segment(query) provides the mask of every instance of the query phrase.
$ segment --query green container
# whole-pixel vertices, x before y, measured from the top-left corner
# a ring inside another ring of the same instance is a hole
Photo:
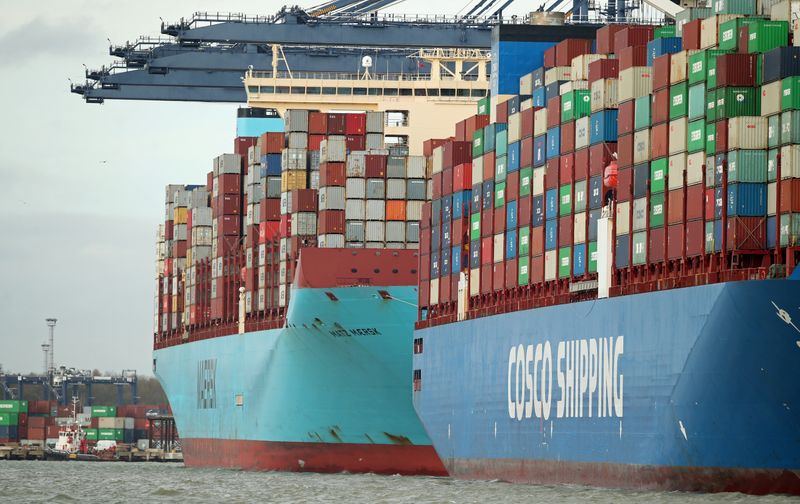
[[[28,401],[24,400],[0,400],[0,413],[28,413]]]
[[[575,90],[562,95],[561,106],[561,122],[568,122],[589,115],[591,110],[591,94],[590,90]]]
[[[490,96],[486,96],[478,101],[477,106],[477,115],[490,115]]]
[[[688,124],[687,131],[687,152],[690,153],[702,151],[706,148],[706,122],[701,118],[700,120],[694,121]]]
[[[777,149],[770,149],[767,154],[767,174],[768,182],[775,182],[777,179],[777,169],[778,157],[780,150],[776,148]]]
[[[713,155],[716,151],[716,125],[713,123],[706,123],[706,132],[705,151],[706,155]]]
[[[716,120],[716,89],[707,90],[705,98],[706,106],[706,111],[705,116],[707,121],[711,122]]]
[[[780,145],[793,144],[800,144],[800,111],[790,110],[780,114]]]
[[[655,28],[654,33],[654,38],[663,38],[676,37],[676,25],[666,25]]]
[[[718,44],[719,50],[732,51],[737,51],[738,49],[739,35],[740,29],[751,24],[758,19],[754,18],[736,18],[731,20],[724,22],[719,25],[718,36]]]
[[[717,89],[716,96],[716,119],[719,120],[742,116],[756,116],[760,115],[760,88],[756,87],[722,87]]]
[[[559,190],[559,216],[571,215],[572,211],[572,184],[567,184],[561,186]]]
[[[800,243],[800,214],[795,213],[791,214],[781,214],[780,219],[780,244],[782,247],[795,246]]]
[[[650,221],[649,228],[661,228],[664,224],[664,193],[658,194],[651,194],[650,203]]]
[[[497,157],[495,161],[495,182],[497,183],[502,182],[506,180],[507,172],[507,155],[503,155]]]
[[[633,233],[632,242],[632,248],[633,252],[632,257],[632,263],[635,265],[645,264],[647,259],[647,235],[646,231]]]
[[[592,241],[588,243],[588,269],[589,273],[597,273],[597,242]]]
[[[800,109],[800,76],[792,76],[782,79],[781,111]]]
[[[728,152],[727,156],[728,178],[728,182],[763,183],[767,183],[767,151],[763,150],[734,150]]]
[[[637,131],[651,127],[651,102],[652,96],[649,94],[635,99],[634,110],[634,129]]]
[[[98,440],[116,440],[116,429],[98,429]]]
[[[663,193],[665,189],[665,182],[668,171],[668,158],[665,157],[651,161],[650,166],[651,193],[654,194],[659,193]]]
[[[708,70],[707,71],[707,89],[712,89],[717,87],[716,67],[717,65],[717,57],[723,54],[727,54],[733,51],[721,50],[718,49],[714,50],[709,50],[709,57],[707,63]]]
[[[478,158],[483,155],[484,151],[484,145],[483,140],[484,134],[484,130],[481,128],[476,130],[473,134],[472,143],[472,155],[473,159]]]
[[[17,413],[4,412],[0,412],[0,426],[14,426],[18,425],[19,418],[19,414]]]
[[[495,148],[496,156],[501,156],[507,154],[507,130],[503,130],[501,131],[497,131],[495,137]]]
[[[486,153],[495,151],[496,129],[496,123],[491,123],[484,127],[483,149],[485,154]]]
[[[705,226],[705,253],[714,253],[714,221],[706,221]]]
[[[124,429],[114,429],[115,440],[120,441],[124,440]]]
[[[587,202],[587,180],[576,181],[574,185],[575,186],[574,195],[574,213],[579,213],[585,211]]]
[[[479,240],[481,237],[481,213],[473,213],[471,216],[470,239],[472,241]]]
[[[112,406],[92,406],[91,413],[91,417],[116,417],[116,413],[117,411],[116,407]]]
[[[688,98],[688,117],[690,121],[695,119],[704,118],[706,114],[706,110],[707,106],[706,101],[706,89],[705,84],[704,82],[696,84],[689,87]]]
[[[532,186],[533,168],[529,167],[520,169],[520,188],[519,186],[520,197],[527,196],[531,194]]]
[[[501,182],[496,184],[495,185],[495,208],[499,208],[504,206],[506,201],[505,196],[505,192],[506,182]]]
[[[777,114],[768,117],[768,147],[771,148],[780,146],[781,142],[781,114]]]
[[[522,256],[518,258],[518,285],[523,286],[529,283],[529,256]]]
[[[99,440],[99,434],[98,429],[84,429],[84,431],[86,435],[86,439],[89,441],[95,441]]]
[[[749,15],[751,16],[756,14],[756,0],[714,0],[714,8],[715,14],[736,14]]]
[[[670,86],[670,97],[669,116],[670,120],[678,119],[678,118],[686,116],[688,112],[688,85],[685,81],[676,85]]]
[[[571,247],[563,247],[558,249],[558,272],[559,278],[569,278],[571,275]]]
[[[526,226],[520,228],[518,234],[518,253],[520,257],[524,256],[528,256],[530,253],[530,227]]]
[[[763,53],[775,48],[780,47],[788,46],[789,23],[786,21],[776,21],[759,19],[748,25],[748,38],[747,51],[750,53]]]

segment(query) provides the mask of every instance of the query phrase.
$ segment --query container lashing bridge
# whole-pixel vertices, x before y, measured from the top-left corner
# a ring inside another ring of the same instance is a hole
[[[85,387],[87,405],[92,406],[94,398],[92,390],[94,385],[115,385],[118,405],[125,404],[125,387],[130,387],[131,402],[136,405],[139,400],[138,393],[137,374],[135,370],[124,370],[118,375],[107,376],[103,375],[93,376],[91,370],[79,370],[62,366],[56,370],[53,376],[41,375],[26,376],[21,374],[5,373],[0,368],[0,396],[4,399],[23,399],[25,386],[32,386],[41,387],[43,400],[56,400],[62,406],[67,404],[70,397],[77,396],[80,387]]]

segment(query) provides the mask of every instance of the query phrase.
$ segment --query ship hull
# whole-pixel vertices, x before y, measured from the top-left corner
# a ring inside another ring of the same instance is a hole
[[[578,484],[646,489],[800,494],[800,389],[796,385],[800,371],[799,282],[774,280],[727,283],[570,304],[511,313],[418,330],[414,335],[424,341],[424,352],[414,357],[414,369],[421,369],[420,391],[415,392],[414,405],[450,474],[462,478],[495,479],[534,484]]]
[[[330,472],[362,472],[442,475],[446,473],[413,409],[409,384],[416,288],[408,286],[387,287],[300,288],[293,291],[285,327],[190,342],[154,351],[155,370],[172,406],[187,465],[263,470]],[[380,290],[390,295],[388,299],[380,296]]]

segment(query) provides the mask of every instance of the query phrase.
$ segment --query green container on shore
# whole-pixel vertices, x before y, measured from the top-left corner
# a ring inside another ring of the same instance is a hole
[[[768,142],[768,148],[772,148],[780,146],[781,142],[781,114],[776,114],[768,117],[768,134],[767,138]]]
[[[112,429],[104,428],[102,429],[97,429],[98,433],[98,440],[116,440],[116,429]]]
[[[84,429],[84,431],[86,435],[86,439],[89,441],[95,441],[99,440],[99,434],[98,429]]]
[[[687,131],[687,142],[686,146],[688,154],[704,150],[706,145],[706,124],[704,120],[700,119],[701,120],[694,121],[688,124]]]
[[[569,278],[571,275],[571,247],[563,247],[558,249],[558,272],[559,278]]]
[[[506,182],[501,182],[496,184],[495,185],[495,208],[500,208],[504,206],[506,201],[505,194]]]
[[[792,76],[782,79],[781,111],[800,109],[800,76]]]
[[[739,14],[751,16],[756,14],[757,5],[756,0],[716,0],[713,2],[715,14]]]
[[[483,155],[483,150],[484,146],[483,143],[484,131],[482,127],[473,132],[472,145],[472,157],[477,158]]]
[[[570,92],[562,95],[561,106],[561,123],[575,120],[589,115],[591,110],[591,90],[574,90]]]
[[[529,257],[527,255],[519,257],[518,262],[518,285],[523,286],[529,284]]]
[[[788,46],[789,23],[786,21],[776,21],[761,19],[757,19],[748,26],[748,38],[747,51],[750,53],[763,53],[775,48]]]
[[[649,225],[650,229],[663,227],[664,223],[664,193],[658,194],[651,194],[650,203],[650,221]]]
[[[633,234],[632,241],[632,248],[633,252],[632,257],[632,263],[635,265],[645,264],[647,259],[647,235],[646,231],[641,231]]]
[[[520,197],[528,196],[531,194],[532,186],[533,169],[534,168],[530,167],[520,169]]]
[[[572,214],[572,188],[571,184],[565,184],[560,187],[559,192],[559,216],[567,216]]]
[[[652,95],[648,94],[649,95],[642,96],[635,99],[634,110],[634,130],[637,131],[651,127],[651,105]]]
[[[672,25],[666,25],[660,26],[655,28],[654,33],[654,38],[663,38],[676,37],[676,27],[673,23]]]
[[[715,123],[707,123],[706,128],[706,136],[705,149],[706,155],[713,155],[716,151],[716,127]]]
[[[91,417],[116,417],[117,409],[113,406],[92,406],[91,413]]]
[[[597,273],[597,241],[593,241],[588,243],[588,269],[589,273]]]
[[[481,213],[473,213],[471,216],[470,239],[472,241],[479,240],[481,237]]]
[[[0,426],[14,426],[18,425],[19,421],[19,413],[0,412]]]
[[[760,116],[760,88],[756,87],[747,87],[731,86],[725,87],[717,88],[716,97],[716,119],[719,120],[742,116]]]
[[[780,114],[780,145],[793,144],[800,144],[800,111],[794,110],[789,110]]]
[[[763,150],[734,150],[727,153],[728,182],[759,183],[767,183],[767,170],[768,160],[767,151]]]
[[[0,413],[28,413],[28,400],[0,400]]]
[[[676,85],[670,86],[670,94],[669,119],[672,120],[686,116],[688,112],[688,85],[685,81]]]
[[[112,429],[114,430],[115,440],[119,441],[123,441],[124,439],[124,429]]]
[[[668,158],[664,157],[651,161],[650,168],[651,194],[662,193],[665,189],[665,182],[668,171]]]

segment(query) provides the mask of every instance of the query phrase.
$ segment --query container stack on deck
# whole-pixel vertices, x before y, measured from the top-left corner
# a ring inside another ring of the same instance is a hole
[[[520,95],[482,100],[478,110],[483,114],[493,111],[493,123],[474,128],[467,139],[459,125],[456,137],[429,153],[433,174],[431,203],[422,212],[420,307],[422,324],[451,322],[456,316],[459,274],[463,274],[467,317],[596,296],[597,225],[606,199],[613,194],[612,295],[782,273],[773,263],[794,265],[797,241],[800,229],[800,48],[789,46],[791,2],[757,2],[753,0],[717,1],[714,8],[688,8],[677,18],[677,25],[657,27],[612,25],[597,30],[596,40],[566,40],[544,52],[544,66],[520,78]],[[617,188],[606,187],[605,170],[617,158]],[[452,153],[463,152],[465,139],[473,141],[466,159]]]
[[[266,132],[259,137],[236,138],[234,153],[217,156],[205,186],[168,186],[166,192],[167,218],[157,238],[158,313],[157,344],[179,341],[187,328],[191,338],[210,337],[235,329],[230,324],[238,319],[240,286],[244,288],[244,303],[247,320],[257,328],[280,327],[288,301],[298,254],[303,247],[342,248],[418,248],[422,204],[426,199],[426,159],[422,156],[409,156],[407,146],[383,146],[384,114],[379,112],[356,113],[326,113],[304,110],[287,110],[283,131]]]

